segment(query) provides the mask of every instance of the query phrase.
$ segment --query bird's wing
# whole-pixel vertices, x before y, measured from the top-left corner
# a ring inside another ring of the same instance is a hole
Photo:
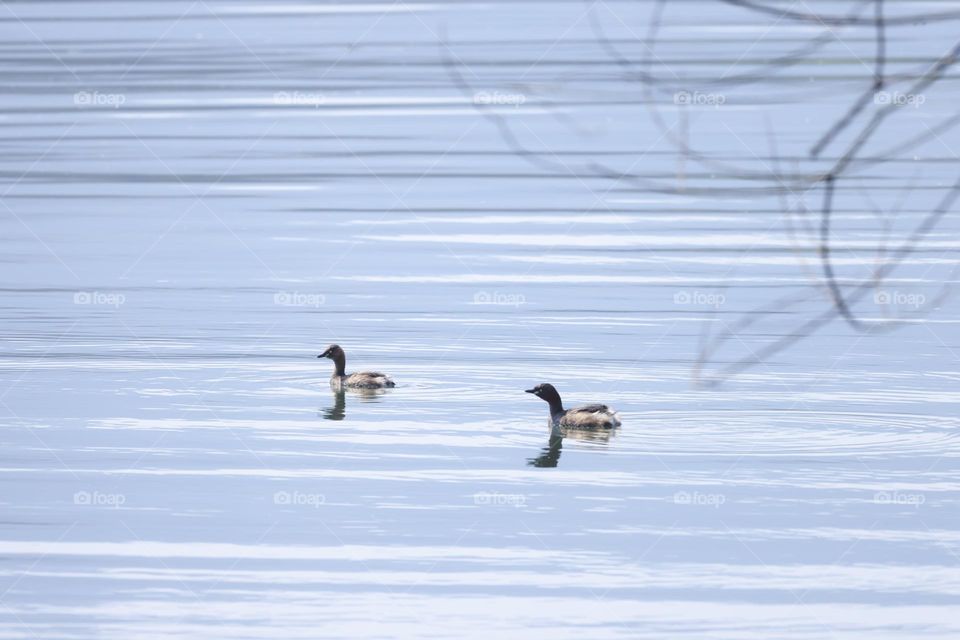
[[[568,411],[568,415],[572,413],[583,413],[587,414],[606,413],[610,412],[609,406],[602,404],[591,404],[573,408]]]
[[[560,426],[575,429],[607,429],[619,426],[620,422],[617,414],[601,403],[572,408],[561,418]]]
[[[368,384],[379,386],[385,385],[392,386],[394,382],[387,375],[379,372],[359,372],[349,375],[346,381],[349,386],[361,386]]]

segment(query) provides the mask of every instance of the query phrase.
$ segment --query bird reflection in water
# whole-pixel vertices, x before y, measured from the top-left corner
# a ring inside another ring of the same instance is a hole
[[[547,446],[542,448],[541,453],[538,457],[528,459],[528,465],[543,468],[552,468],[558,465],[562,447],[563,437],[558,433],[552,433]]]
[[[353,396],[358,397],[361,402],[376,402],[379,397],[384,395],[390,391],[384,388],[377,389],[355,388],[342,388],[334,389],[334,403],[332,407],[323,408],[320,413],[324,419],[338,421],[343,420],[346,416],[346,396],[348,392]]]
[[[552,425],[550,437],[547,446],[543,447],[539,456],[526,460],[529,466],[544,468],[553,468],[558,466],[564,438],[586,442],[607,444],[618,429],[570,429]]]

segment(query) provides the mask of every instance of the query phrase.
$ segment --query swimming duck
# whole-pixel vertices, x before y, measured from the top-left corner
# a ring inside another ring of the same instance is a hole
[[[556,389],[551,384],[545,383],[524,391],[535,395],[548,403],[552,422],[556,425],[570,429],[610,429],[621,426],[621,422],[617,413],[605,405],[601,404],[592,404],[564,410],[560,396]]]
[[[372,389],[391,388],[396,385],[387,375],[377,372],[359,372],[347,375],[345,371],[345,353],[339,345],[332,344],[317,358],[328,358],[334,361],[335,371],[331,378],[331,386],[338,388]]]

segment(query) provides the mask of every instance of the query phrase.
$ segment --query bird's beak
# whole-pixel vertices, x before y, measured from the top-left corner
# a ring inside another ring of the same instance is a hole
[[[529,389],[524,391],[527,393],[531,393],[532,394],[536,393],[535,389]]]

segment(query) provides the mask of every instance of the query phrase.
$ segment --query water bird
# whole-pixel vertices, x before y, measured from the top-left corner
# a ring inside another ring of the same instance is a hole
[[[557,426],[568,429],[612,429],[620,426],[621,422],[618,414],[607,406],[602,404],[591,404],[565,410],[562,404],[561,397],[553,385],[544,383],[524,391],[535,395],[548,403],[552,423]]]
[[[347,388],[360,389],[379,389],[395,387],[395,383],[390,377],[383,373],[366,371],[349,374],[345,374],[345,364],[346,360],[345,353],[339,345],[332,344],[322,353],[316,357],[330,359],[334,362],[335,370],[330,380],[331,386],[337,389]]]

